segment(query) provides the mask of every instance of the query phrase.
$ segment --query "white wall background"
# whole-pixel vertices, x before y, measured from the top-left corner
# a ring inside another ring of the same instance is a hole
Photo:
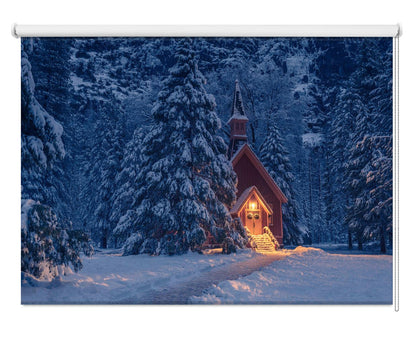
[[[119,336],[140,335],[151,336],[168,335],[199,336],[226,335],[239,336],[265,334],[269,336],[313,335],[326,336],[353,336],[372,335],[377,336],[410,335],[414,332],[413,321],[415,309],[414,249],[416,224],[413,217],[414,189],[415,140],[413,136],[416,126],[413,99],[415,95],[415,41],[416,25],[410,0],[380,0],[376,1],[350,0],[343,1],[307,0],[280,1],[212,0],[198,1],[194,0],[100,1],[72,0],[63,1],[45,0],[5,0],[0,3],[0,32],[1,36],[0,53],[0,198],[0,301],[2,310],[0,332],[4,336],[46,336],[50,335],[69,336]],[[13,22],[24,24],[391,24],[402,23],[403,35],[400,42],[400,221],[400,313],[394,313],[392,306],[211,306],[207,307],[109,306],[34,306],[24,307],[20,305],[20,115],[20,41],[11,37],[10,30]]]

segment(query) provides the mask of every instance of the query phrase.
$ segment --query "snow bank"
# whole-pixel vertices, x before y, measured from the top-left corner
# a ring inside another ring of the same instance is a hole
[[[192,296],[189,302],[199,304],[286,304],[392,304],[392,256],[380,255],[360,255],[330,254],[318,248],[298,247],[292,250],[282,250],[274,254],[283,258],[245,277],[221,282],[217,285],[209,288],[200,296]],[[251,250],[239,250],[237,254],[225,255],[211,251],[209,256],[192,253],[180,256],[121,256],[121,251],[107,250],[88,258],[84,258],[84,268],[78,273],[69,274],[54,282],[42,282],[25,278],[21,289],[22,303],[44,304],[107,304],[140,303],[140,298],[154,291],[178,288],[189,281],[197,279],[204,273],[220,266],[227,266],[237,262],[250,260],[259,255]]]
[[[89,258],[83,257],[84,268],[78,273],[74,273],[64,276],[57,283],[46,282],[22,276],[21,300],[23,304],[106,304],[131,303],[133,298],[139,298],[146,293],[152,290],[159,290],[173,286],[179,282],[184,282],[218,266],[225,266],[232,263],[251,259],[258,254],[250,250],[239,250],[234,254],[227,255],[217,254],[212,250],[209,255],[203,255],[196,253],[190,253],[179,256],[150,256],[146,255],[126,256],[121,256],[121,252],[116,250],[105,250]]]
[[[204,295],[191,298],[191,302],[201,304],[221,303],[236,304],[369,304],[392,304],[392,256],[378,255],[352,255],[330,254],[316,248],[298,247],[291,251],[285,250],[279,253],[285,255],[285,259],[274,262],[269,266],[246,277],[231,281],[224,281],[206,291]]]

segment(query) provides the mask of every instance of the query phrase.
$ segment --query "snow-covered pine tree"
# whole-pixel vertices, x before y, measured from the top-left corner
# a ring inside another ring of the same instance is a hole
[[[55,213],[51,207],[44,204],[53,199],[49,196],[53,193],[48,185],[48,172],[56,162],[62,159],[65,154],[62,138],[63,128],[39,103],[35,97],[35,86],[31,70],[31,66],[26,51],[31,49],[31,40],[22,39],[21,76],[21,123],[22,127],[21,138],[21,156],[22,160],[21,177],[22,205],[21,240],[21,272],[40,278],[52,279],[61,273],[60,266],[67,266],[71,263],[76,271],[82,268],[80,256],[81,251],[87,254],[92,254],[92,248],[89,243],[88,237],[78,231],[72,231],[65,226],[59,223]]]
[[[39,103],[35,96],[35,83],[31,71],[31,67],[26,50],[30,50],[32,46],[31,40],[23,39],[22,43],[21,66],[21,139],[21,152],[22,166],[21,170],[22,198],[25,199],[30,198],[42,202],[48,202],[52,199],[48,184],[46,184],[46,180],[48,173],[57,161],[62,160],[66,154],[62,140],[63,128]]]
[[[297,205],[294,192],[292,185],[294,180],[294,176],[292,172],[292,168],[288,157],[288,153],[283,144],[283,140],[276,124],[271,124],[268,129],[268,133],[264,141],[260,147],[260,159],[271,176],[288,199],[287,203],[282,205],[282,211],[284,231],[284,237],[283,239],[285,244],[293,244],[297,245],[303,243],[303,237],[306,233],[306,229],[299,225],[299,221]]]
[[[391,241],[392,229],[392,216],[393,196],[392,191],[393,185],[392,162],[392,136],[374,136],[372,137],[366,137],[360,145],[364,147],[364,151],[372,153],[371,163],[367,172],[366,183],[368,192],[366,200],[364,218],[366,222],[363,234],[365,239],[370,240],[379,240],[381,253],[386,253],[387,249],[387,238]]]
[[[112,204],[110,217],[110,221],[116,224],[116,229],[113,233],[114,243],[116,247],[123,245],[134,227],[134,221],[130,220],[134,218],[134,211],[133,206],[136,194],[137,194],[137,187],[141,185],[141,182],[136,179],[140,176],[140,167],[142,163],[142,154],[141,152],[143,139],[148,129],[139,127],[134,132],[131,140],[127,143],[121,164],[121,170],[117,175],[115,181],[116,189],[112,198]]]
[[[392,101],[391,86],[392,80],[391,57],[391,42],[384,39],[373,39],[361,45],[357,57],[358,67],[351,77],[351,90],[361,97],[362,107],[357,110],[356,120],[351,139],[350,156],[346,166],[348,170],[347,186],[351,202],[347,212],[347,219],[356,232],[360,249],[364,241],[370,241],[379,240],[382,253],[386,251],[386,236],[391,233],[392,223],[391,219],[392,211],[392,134]],[[383,48],[379,47],[386,44]]]
[[[364,231],[368,224],[364,216],[365,214],[367,200],[369,196],[369,190],[367,184],[367,175],[370,169],[371,164],[372,152],[368,146],[368,142],[372,133],[370,111],[363,103],[357,112],[355,127],[349,147],[349,152],[347,161],[345,165],[347,176],[345,183],[348,199],[350,202],[347,207],[346,217],[349,229],[355,233],[358,244],[358,249],[363,249],[363,245],[365,238]]]
[[[138,179],[141,183],[135,202],[134,218],[129,218],[135,225],[124,247],[124,254],[146,253],[151,254],[182,254],[190,250],[198,250],[206,239],[206,232],[210,232],[219,243],[223,243],[226,253],[245,244],[245,240],[233,227],[233,223],[228,210],[235,200],[236,176],[226,156],[226,146],[223,140],[216,134],[222,125],[215,112],[215,101],[212,95],[207,94],[204,88],[205,79],[198,69],[194,53],[188,40],[179,40],[176,51],[176,63],[171,69],[152,111],[154,122],[143,141],[142,153],[143,157],[142,167]]]
[[[354,119],[352,126],[346,142],[347,154],[346,160],[344,164],[344,170],[345,178],[343,182],[344,189],[347,195],[346,219],[349,230],[354,233],[358,242],[358,248],[362,249],[363,239],[364,241],[363,233],[365,225],[364,215],[364,211],[368,190],[366,184],[366,177],[371,157],[371,152],[365,151],[362,145],[366,138],[370,137],[374,129],[373,122],[373,117],[371,112],[363,101],[362,94],[361,96],[354,87],[350,89],[349,102],[349,110],[344,117]]]
[[[350,229],[354,230],[358,241],[359,249],[363,249],[363,241],[368,240],[380,239],[381,250],[386,251],[386,235],[391,229],[391,225],[389,213],[391,214],[392,187],[391,182],[392,177],[391,168],[392,154],[391,129],[392,106],[391,101],[391,79],[385,69],[391,59],[388,46],[380,48],[380,44],[388,42],[382,39],[374,39],[361,44],[357,58],[358,65],[349,82],[350,91],[356,96],[358,104],[354,111],[356,115],[355,124],[350,136],[349,157],[345,166],[348,176],[345,182],[347,194],[349,200],[346,217]],[[383,214],[385,218],[378,218],[379,214]],[[380,55],[381,50],[388,52]],[[381,83],[375,81],[376,77]]]
[[[344,235],[345,229],[342,225],[344,217],[337,214],[340,207],[344,207],[344,204],[338,202],[339,195],[334,192],[336,186],[334,185],[336,177],[331,173],[331,165],[330,154],[333,143],[329,131],[333,125],[329,122],[334,113],[334,100],[336,89],[333,87],[328,87],[326,82],[319,78],[319,74],[314,73],[313,80],[309,88],[308,93],[311,98],[309,105],[309,109],[304,114],[307,127],[308,136],[318,135],[320,141],[307,152],[309,158],[309,162],[314,164],[314,174],[316,178],[314,198],[315,213],[312,217],[315,230],[312,239],[318,239],[328,242],[339,242]]]
[[[393,79],[392,52],[391,39],[381,39],[378,43],[385,46],[381,48],[373,48],[376,52],[376,56],[374,56],[375,62],[376,73],[373,77],[373,86],[369,94],[370,109],[375,112],[374,120],[376,127],[375,134],[385,136],[392,136],[393,122],[393,97],[392,93]]]
[[[85,173],[88,178],[88,183],[85,187],[83,193],[83,198],[86,204],[84,211],[84,221],[88,224],[87,228],[91,228],[93,240],[98,243],[103,248],[107,248],[115,225],[110,219],[114,191],[116,187],[115,179],[120,170],[121,162],[123,156],[125,123],[124,122],[124,112],[116,107],[120,106],[114,97],[109,102],[105,101],[94,102],[97,110],[97,121],[94,132],[95,138],[86,167]],[[111,97],[111,92],[107,94]]]
[[[388,240],[391,244],[392,234],[392,221],[393,175],[392,166],[393,158],[392,154],[393,146],[392,133],[393,103],[392,86],[393,82],[392,51],[391,39],[378,39],[374,48],[377,52],[377,56],[374,57],[376,64],[377,73],[374,78],[374,88],[369,92],[370,108],[375,113],[374,120],[374,136],[371,137],[371,146],[372,152],[371,169],[367,175],[367,184],[369,193],[366,205],[367,210],[364,216],[371,225],[365,230],[364,234],[367,239],[378,239],[380,243],[380,251],[384,253],[387,251]]]
[[[328,211],[333,221],[337,223],[337,227],[344,228],[344,231],[348,233],[348,238],[349,248],[352,249],[352,229],[345,220],[346,206],[350,204],[351,199],[347,191],[348,170],[346,164],[349,158],[349,151],[353,146],[352,136],[356,125],[356,118],[359,111],[364,108],[360,97],[357,93],[352,91],[351,87],[347,87],[339,90],[334,108],[334,116],[327,137],[330,144],[329,153],[329,178],[332,185],[332,202],[328,204]]]
[[[70,97],[69,93],[71,88],[71,83],[70,79],[71,69],[70,59],[71,55],[71,48],[73,43],[73,39],[52,38],[36,38],[33,44],[33,51],[31,54],[32,72],[35,79],[36,87],[36,97],[45,110],[50,111],[57,118],[62,121],[67,119],[70,115],[69,103]]]
[[[71,111],[69,106],[70,94],[70,66],[69,61],[70,55],[71,39],[41,38],[32,38],[32,44],[33,48],[29,54],[32,67],[32,75],[34,79],[36,88],[35,97],[41,106],[56,120],[62,125],[65,131],[62,135],[62,140],[65,144],[65,158],[57,162],[47,170],[45,178],[45,185],[48,185],[48,197],[47,204],[52,207],[61,221],[70,222],[70,211],[68,206],[71,201],[69,194],[71,183],[72,183],[65,166],[72,161],[69,159],[71,155],[67,145],[73,139],[73,135],[68,132],[73,128],[68,122]]]
[[[23,274],[23,281],[29,279],[33,276],[40,279],[51,280],[65,273],[65,267],[72,265],[76,273],[83,267],[81,257],[80,259],[81,252],[88,256],[93,255],[93,249],[90,243],[89,237],[83,232],[78,230],[71,230],[59,224],[57,217],[51,207],[41,204],[30,199],[22,199],[21,252],[21,270]]]
[[[350,148],[348,161],[345,165],[346,173],[347,177],[344,183],[344,187],[347,194],[347,203],[345,219],[349,231],[354,234],[357,241],[359,250],[363,250],[364,235],[364,231],[366,224],[364,217],[366,206],[367,192],[366,179],[367,171],[368,173],[371,157],[371,152],[366,151],[364,144],[368,135],[362,141],[358,142]]]

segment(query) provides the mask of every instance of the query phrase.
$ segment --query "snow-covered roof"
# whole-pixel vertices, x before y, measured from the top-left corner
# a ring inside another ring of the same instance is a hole
[[[240,196],[230,211],[231,214],[237,214],[241,209],[244,205],[248,198],[254,193],[255,193],[258,198],[259,200],[260,198],[261,203],[269,214],[273,214],[272,210],[263,197],[259,191],[256,186],[252,186],[248,188],[240,195]]]
[[[239,210],[242,206],[248,197],[248,196],[254,187],[255,186],[251,186],[244,191],[237,200],[233,207],[231,208],[230,213],[233,214],[237,214]]]
[[[238,115],[232,115],[228,121],[227,120],[227,124],[229,124],[231,120],[243,120],[248,121],[248,118],[246,116]]]

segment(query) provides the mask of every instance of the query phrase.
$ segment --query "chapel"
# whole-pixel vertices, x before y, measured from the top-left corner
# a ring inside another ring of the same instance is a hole
[[[230,128],[230,135],[228,155],[238,179],[237,190],[237,201],[230,211],[231,215],[235,218],[239,217],[249,233],[255,236],[260,236],[270,230],[281,247],[283,243],[282,204],[287,202],[287,199],[279,187],[269,174],[248,143],[247,130],[247,125],[249,121],[244,108],[241,91],[238,80],[236,80],[231,115],[228,121]]]

